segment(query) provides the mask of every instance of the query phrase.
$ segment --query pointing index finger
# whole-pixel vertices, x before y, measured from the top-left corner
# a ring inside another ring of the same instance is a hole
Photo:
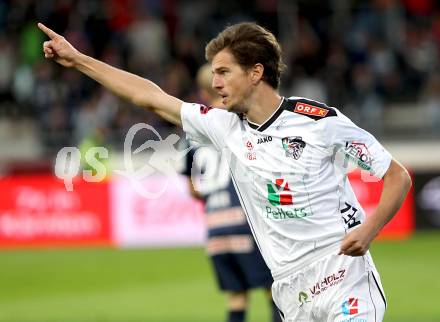
[[[44,32],[49,38],[53,39],[58,36],[60,36],[57,33],[52,30],[41,23],[38,23],[38,28]]]

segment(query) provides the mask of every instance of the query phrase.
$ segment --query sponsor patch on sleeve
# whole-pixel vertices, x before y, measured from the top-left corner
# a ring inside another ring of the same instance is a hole
[[[295,106],[294,112],[310,116],[313,116],[322,118],[327,116],[329,112],[329,109],[324,108],[315,106],[301,102],[297,102]]]
[[[214,108],[212,106],[208,106],[208,107],[204,105],[201,104],[200,107],[200,113],[202,114],[206,114],[212,109]]]

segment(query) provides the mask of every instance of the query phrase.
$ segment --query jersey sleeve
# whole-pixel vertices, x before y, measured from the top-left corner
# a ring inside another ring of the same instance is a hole
[[[342,167],[347,167],[348,163],[354,164],[361,169],[367,171],[372,175],[380,179],[384,176],[390,165],[392,158],[391,154],[381,145],[373,135],[356,125],[348,118],[335,108],[336,113],[336,117],[330,117],[325,120],[325,124],[324,139],[333,151],[343,156]]]
[[[181,110],[181,117],[183,130],[186,134],[190,144],[196,147],[209,145],[213,145],[218,150],[222,150],[225,144],[225,139],[227,136],[232,124],[238,116],[225,110],[215,108],[207,107],[203,105],[191,103],[183,103]]]

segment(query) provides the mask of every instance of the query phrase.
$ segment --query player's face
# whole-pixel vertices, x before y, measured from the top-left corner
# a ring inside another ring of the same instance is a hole
[[[247,113],[247,108],[245,102],[250,95],[253,88],[249,74],[236,62],[234,57],[227,49],[223,49],[213,57],[212,66],[213,75],[212,82],[212,86],[218,93],[221,96],[223,105],[230,111],[238,113]]]

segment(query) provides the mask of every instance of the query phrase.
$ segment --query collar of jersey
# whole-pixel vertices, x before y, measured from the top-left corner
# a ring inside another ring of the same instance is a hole
[[[288,104],[287,100],[286,100],[283,96],[279,106],[278,107],[272,114],[263,124],[259,125],[251,122],[247,119],[246,120],[248,124],[251,128],[260,132],[261,132],[268,128],[281,114]]]

